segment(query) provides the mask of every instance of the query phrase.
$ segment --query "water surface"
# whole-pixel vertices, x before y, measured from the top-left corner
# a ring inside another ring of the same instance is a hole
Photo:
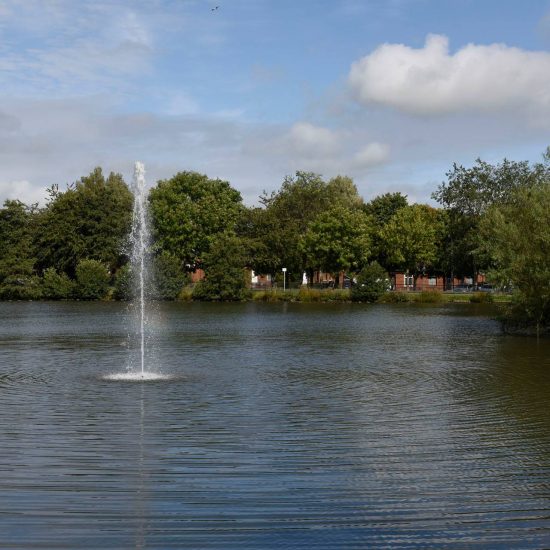
[[[139,383],[104,379],[108,374],[124,373],[134,350],[127,337],[130,321],[124,304],[111,303],[0,303],[0,548],[318,548],[427,547],[542,548],[550,546],[550,342],[503,335],[487,309],[469,305],[439,306],[331,304],[164,304],[159,309],[146,365],[166,379]]]

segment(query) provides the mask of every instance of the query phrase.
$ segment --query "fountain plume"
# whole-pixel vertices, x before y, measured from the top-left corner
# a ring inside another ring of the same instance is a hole
[[[132,222],[131,241],[132,246],[131,261],[133,278],[136,289],[135,295],[138,302],[137,307],[140,353],[140,368],[141,376],[145,377],[145,353],[146,331],[146,289],[148,282],[147,257],[150,241],[150,235],[147,211],[147,194],[145,188],[145,168],[143,162],[135,162],[132,189],[134,196],[134,202]]]

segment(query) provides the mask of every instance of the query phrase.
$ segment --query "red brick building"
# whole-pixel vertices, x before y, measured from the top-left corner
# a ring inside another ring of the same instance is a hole
[[[392,289],[396,291],[414,291],[437,290],[441,291],[450,290],[458,286],[469,286],[473,287],[485,282],[485,276],[482,274],[478,274],[476,284],[474,285],[473,279],[466,277],[462,279],[446,277],[440,274],[432,274],[418,275],[415,280],[412,274],[404,272],[395,272],[391,274]]]

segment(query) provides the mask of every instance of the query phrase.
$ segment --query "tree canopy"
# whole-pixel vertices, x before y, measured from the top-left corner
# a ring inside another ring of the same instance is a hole
[[[513,199],[506,204],[494,206],[488,210],[480,225],[482,248],[489,255],[493,262],[492,279],[504,286],[512,285],[515,290],[517,300],[516,319],[527,324],[534,324],[538,327],[550,325],[550,179],[543,184],[529,188],[518,188],[513,194]]]
[[[51,267],[74,276],[77,264],[84,259],[96,260],[108,266],[109,270],[115,270],[125,262],[125,257],[123,244],[128,235],[130,227],[133,197],[120,174],[111,173],[106,179],[103,175],[102,169],[98,167],[63,192],[54,187],[51,191],[51,201],[40,213],[37,221],[38,227],[35,236],[36,255],[39,269]]]
[[[423,272],[427,269],[434,266],[438,257],[438,243],[441,233],[442,225],[440,216],[437,210],[426,205],[414,204],[398,210],[381,230],[380,234],[385,246],[385,253],[390,262],[397,268],[416,274]]]
[[[218,179],[210,179],[205,175],[194,172],[180,172],[168,180],[162,180],[150,191],[149,200],[156,251],[164,251],[178,258],[189,271],[201,266],[202,259],[218,236],[226,230],[234,230],[238,219],[243,210],[241,194],[226,181]]]
[[[300,247],[307,259],[307,268],[333,273],[350,270],[357,271],[365,265],[371,252],[371,240],[372,226],[368,217],[359,209],[352,210],[340,205],[336,205],[318,214],[316,218],[310,223],[300,242]]]

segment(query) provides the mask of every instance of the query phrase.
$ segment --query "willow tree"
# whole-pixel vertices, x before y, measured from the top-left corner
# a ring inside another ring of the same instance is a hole
[[[515,292],[515,302],[510,319],[512,323],[536,327],[537,333],[544,327],[550,329],[550,179],[544,183],[530,188],[518,189],[513,196],[513,200],[504,205],[496,206],[488,210],[480,225],[483,252],[490,254],[494,267],[489,275],[494,281],[504,286],[512,285]]]

